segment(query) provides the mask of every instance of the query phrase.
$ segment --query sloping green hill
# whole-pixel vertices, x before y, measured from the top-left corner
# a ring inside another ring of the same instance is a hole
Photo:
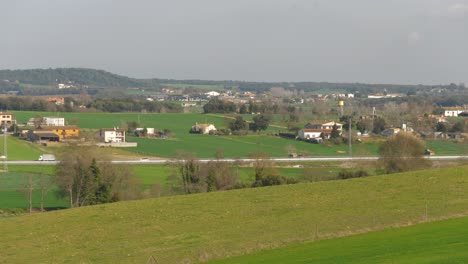
[[[143,263],[152,255],[161,263],[191,263],[223,258],[296,243],[340,236],[380,229],[387,227],[417,223],[421,221],[466,214],[468,210],[468,166],[338,181],[283,186],[161,198],[94,206],[0,220],[0,262],[11,263],[47,262],[60,263]]]
[[[350,264],[375,263],[406,263],[410,264],[423,263],[468,263],[468,217],[465,217],[401,228],[393,228],[365,234],[302,244],[273,250],[267,250],[254,254],[222,260],[210,262],[212,264],[240,264],[244,263],[267,264],[282,264],[287,263],[291,264],[316,263],[324,264],[329,263],[346,263]]]

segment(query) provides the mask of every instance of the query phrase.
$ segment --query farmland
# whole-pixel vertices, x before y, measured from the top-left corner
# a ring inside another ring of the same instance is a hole
[[[262,264],[289,263],[293,264],[306,263],[413,263],[468,263],[468,246],[466,242],[468,238],[468,217],[459,218],[430,223],[426,223],[404,228],[392,228],[381,231],[347,237],[307,243],[277,249],[263,251],[255,254],[223,260],[208,262],[212,264],[234,264],[251,263]]]
[[[167,197],[137,201],[113,203],[11,218],[0,220],[0,247],[2,251],[0,262],[27,262],[32,259],[38,262],[116,262],[139,263],[146,261],[152,254],[161,263],[174,263],[200,261],[223,258],[310,241],[417,223],[423,221],[464,214],[468,205],[468,166],[378,176],[348,180],[312,183]]]
[[[80,128],[89,129],[97,129],[105,127],[124,127],[127,121],[138,121],[141,127],[153,127],[157,129],[169,129],[173,134],[169,139],[127,137],[127,141],[138,143],[138,147],[126,149],[139,154],[163,157],[172,157],[178,149],[190,152],[201,158],[212,157],[217,150],[223,150],[225,158],[245,157],[254,152],[266,152],[272,157],[285,157],[287,153],[286,148],[291,145],[299,153],[314,156],[342,156],[347,155],[348,146],[344,144],[327,144],[321,145],[277,137],[268,134],[276,132],[282,128],[271,127],[264,133],[245,136],[217,136],[190,134],[189,129],[194,123],[213,123],[217,128],[226,127],[229,119],[219,115],[187,114],[149,114],[127,113],[60,113],[60,116],[65,117],[68,122],[76,123]],[[468,144],[462,143],[455,143],[448,141],[437,141],[430,144],[438,155],[468,153]],[[359,156],[377,155],[378,142],[369,142],[357,143],[353,145],[353,154]],[[14,114],[19,122],[24,122],[38,114],[45,116],[57,116],[57,113],[42,113],[18,111]]]

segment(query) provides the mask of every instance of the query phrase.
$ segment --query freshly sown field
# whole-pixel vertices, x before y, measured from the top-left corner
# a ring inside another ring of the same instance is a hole
[[[409,263],[413,264],[422,263],[468,263],[468,217],[459,218],[415,225],[410,227],[394,228],[358,235],[315,242],[310,242],[272,250],[267,250],[254,254],[217,261],[209,262],[211,264],[240,264],[245,263],[270,264],[329,263]]]
[[[323,182],[178,196],[93,206],[4,219],[0,219],[0,247],[2,251],[0,262],[11,263],[42,262],[143,263],[152,255],[161,263],[178,263],[199,262],[256,252],[263,249],[270,249],[298,243],[353,234],[395,226],[410,224],[468,213],[468,166],[457,167],[338,181]]]

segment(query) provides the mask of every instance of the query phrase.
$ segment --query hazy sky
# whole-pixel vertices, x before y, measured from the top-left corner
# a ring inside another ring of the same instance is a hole
[[[125,1],[111,0],[0,0],[0,69],[74,67],[97,68],[133,77],[267,81],[309,81],[431,84],[468,82],[468,0],[206,0],[129,0]]]

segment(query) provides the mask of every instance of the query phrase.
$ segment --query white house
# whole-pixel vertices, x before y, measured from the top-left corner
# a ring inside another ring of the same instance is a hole
[[[124,129],[116,128],[104,128],[99,130],[99,139],[101,142],[110,143],[118,143],[125,142],[125,131]]]
[[[298,131],[298,138],[302,139],[303,140],[307,140],[315,138],[320,138],[322,134],[324,131],[320,129],[303,129]],[[328,131],[331,132],[331,131],[332,130]]]
[[[215,97],[220,95],[220,93],[215,91],[211,91],[204,94],[207,95],[209,97]]]
[[[42,121],[42,124],[46,126],[65,126],[65,119],[60,117],[44,117]]]
[[[0,112],[0,122],[3,126],[5,124],[8,125],[6,126],[17,123],[15,122],[17,121],[13,118],[13,114],[12,113],[4,112]]]
[[[332,121],[333,122],[321,123],[310,123],[305,126],[306,129],[311,129],[328,130],[332,130],[334,125],[338,126],[337,127],[337,130],[341,133],[343,125],[343,124]]]
[[[196,123],[193,127],[192,125],[191,132],[193,133],[208,134],[213,131],[214,132],[217,130],[213,124],[200,124]]]
[[[334,126],[336,125],[338,131],[341,136],[342,130],[342,126],[344,126],[340,123],[332,122],[327,122],[325,123],[310,123],[306,125],[304,129],[298,131],[298,138],[302,139],[303,140],[307,140],[317,138],[319,138],[323,136],[326,138],[330,138]]]
[[[465,111],[464,109],[460,108],[448,108],[444,110],[444,116],[447,117],[456,117],[460,114]]]

